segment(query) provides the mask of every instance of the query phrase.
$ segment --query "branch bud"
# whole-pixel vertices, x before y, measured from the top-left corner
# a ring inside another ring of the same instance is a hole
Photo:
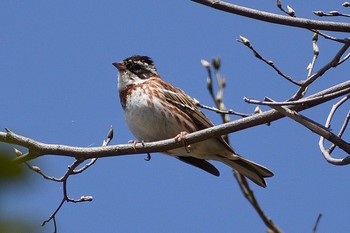
[[[221,65],[221,61],[220,57],[216,58],[217,59],[213,58],[212,60],[212,63],[215,70],[219,70]]]
[[[263,112],[259,106],[260,105],[256,106],[255,110],[254,108],[254,113],[257,114],[258,114]]]
[[[345,7],[349,7],[350,5],[350,3],[349,2],[346,2],[342,3],[342,6]]]
[[[281,9],[282,5],[280,0],[278,0],[276,1],[277,7]]]
[[[210,69],[210,64],[207,60],[201,59],[201,63],[205,68]]]
[[[241,41],[244,45],[249,46],[250,46],[250,41],[246,38],[242,36],[238,36],[240,37],[240,43]]]
[[[15,153],[17,157],[21,156],[24,154],[22,152],[15,148],[13,148]]]
[[[324,12],[322,11],[313,11],[314,14],[321,17],[324,16]]]
[[[80,199],[82,201],[92,201],[93,199],[93,197],[91,196],[81,196]]]
[[[41,172],[41,169],[37,166],[31,166],[32,169],[36,172]]]
[[[222,88],[225,88],[226,86],[226,79],[223,77],[222,76],[221,83]]]
[[[288,14],[293,17],[295,16],[295,12],[293,8],[291,8],[288,4],[287,6]]]

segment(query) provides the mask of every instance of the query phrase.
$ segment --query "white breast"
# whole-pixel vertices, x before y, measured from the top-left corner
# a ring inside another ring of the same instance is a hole
[[[161,104],[161,101],[156,97],[150,98],[149,95],[148,90],[141,89],[141,87],[137,87],[126,99],[125,115],[128,126],[132,132],[139,140],[148,141],[156,141],[170,138],[174,137],[183,131],[189,131],[181,124],[179,124],[178,119],[175,118],[170,109]]]

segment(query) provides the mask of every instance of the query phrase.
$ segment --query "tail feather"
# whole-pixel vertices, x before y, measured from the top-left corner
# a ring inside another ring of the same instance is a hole
[[[274,175],[270,170],[263,166],[240,156],[235,157],[234,159],[230,159],[226,158],[221,161],[223,162],[244,176],[248,178],[258,185],[264,187],[266,187],[266,182],[264,178],[268,177],[272,177]]]

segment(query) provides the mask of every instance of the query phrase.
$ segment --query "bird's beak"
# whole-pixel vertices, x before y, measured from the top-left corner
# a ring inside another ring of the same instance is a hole
[[[125,71],[126,70],[126,66],[121,62],[117,63],[119,62],[114,62],[116,63],[111,63],[120,71]]]

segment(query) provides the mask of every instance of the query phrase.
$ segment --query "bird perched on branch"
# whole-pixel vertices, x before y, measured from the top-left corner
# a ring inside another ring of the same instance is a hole
[[[118,85],[120,100],[128,126],[137,139],[146,142],[152,142],[172,138],[183,139],[184,135],[203,129],[214,126],[212,122],[199,110],[195,104],[193,99],[186,94],[180,89],[161,79],[156,69],[154,62],[147,56],[134,55],[122,61],[112,64],[119,70],[118,81]],[[184,162],[188,163],[206,171],[216,176],[220,175],[219,171],[210,163],[206,160],[216,160],[224,163],[262,187],[266,187],[266,183],[264,178],[273,176],[272,172],[264,166],[249,160],[239,155],[224,141],[222,137],[214,137],[201,142],[191,144],[190,149],[183,147],[163,152],[175,157]]]

